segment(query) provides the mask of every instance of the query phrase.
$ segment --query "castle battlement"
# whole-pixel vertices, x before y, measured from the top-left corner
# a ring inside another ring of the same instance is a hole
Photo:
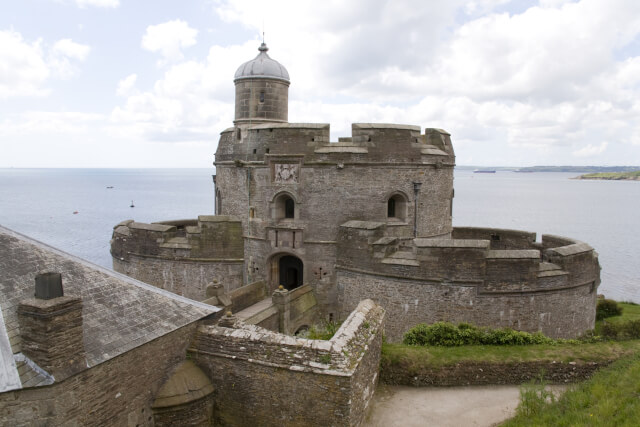
[[[241,221],[229,216],[214,216],[204,215],[194,219],[167,221],[149,224],[127,220],[115,225],[111,241],[111,253],[115,270],[137,278],[148,283],[197,300],[206,299],[206,288],[213,280],[222,284],[227,292],[242,286],[244,258],[244,246]]]
[[[352,136],[339,138],[339,142],[330,142],[330,124],[294,123],[277,123],[273,122],[230,128],[222,132],[216,156],[216,164],[220,165],[240,160],[247,163],[264,160],[270,155],[303,155],[305,164],[328,162],[350,162],[433,163],[438,162],[453,167],[454,155],[449,133],[441,129],[427,128],[422,134],[419,126],[396,124],[368,123],[352,123]]]

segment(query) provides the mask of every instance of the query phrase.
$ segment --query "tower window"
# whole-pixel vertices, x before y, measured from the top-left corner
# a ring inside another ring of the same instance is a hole
[[[274,198],[274,205],[273,218],[277,220],[290,219],[296,218],[296,201],[294,200],[292,195],[286,193],[282,193]]]
[[[260,103],[264,103],[265,98],[264,93],[265,92],[260,92]]]
[[[387,201],[387,218],[390,220],[394,220],[405,221],[407,213],[407,207],[406,198],[401,194],[396,193],[389,197]]]
[[[294,218],[295,212],[295,204],[292,198],[287,198],[284,203],[285,211],[285,218]]]

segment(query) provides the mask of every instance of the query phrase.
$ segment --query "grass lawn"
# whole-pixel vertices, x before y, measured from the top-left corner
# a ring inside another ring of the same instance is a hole
[[[500,425],[508,427],[525,426],[637,426],[640,422],[640,354],[636,354],[620,360],[596,373],[591,379],[573,386],[567,391],[555,402],[545,403],[545,393],[536,396],[526,392],[527,386],[521,390],[521,395],[525,404],[520,404],[517,416]]]
[[[421,347],[384,343],[382,350],[382,364],[400,365],[408,369],[417,370],[423,367],[434,367],[452,365],[466,361],[477,362],[511,362],[544,361],[570,362],[574,361],[595,362],[617,359],[640,351],[640,339],[631,341],[605,342],[577,344],[502,346]]]

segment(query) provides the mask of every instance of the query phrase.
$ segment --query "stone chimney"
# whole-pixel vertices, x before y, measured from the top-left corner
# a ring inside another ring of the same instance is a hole
[[[86,359],[83,341],[82,299],[76,297],[64,296],[62,285],[61,273],[41,273],[35,277],[35,297],[20,302],[17,311],[22,342],[21,347],[22,353],[51,375],[58,381],[70,376],[86,368]]]

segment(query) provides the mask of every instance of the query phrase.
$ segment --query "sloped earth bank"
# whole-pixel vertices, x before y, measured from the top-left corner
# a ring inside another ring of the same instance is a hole
[[[493,363],[489,362],[468,362],[447,366],[441,366],[412,368],[399,363],[393,363],[383,360],[380,375],[380,383],[390,385],[401,385],[418,387],[439,386],[488,385],[515,385],[537,380],[542,376],[546,382],[560,384],[581,381],[590,377],[596,370],[608,365],[613,361],[591,362],[558,362],[550,361]]]
[[[383,426],[387,427],[400,426],[404,427],[419,426],[491,426],[503,421],[515,415],[515,411],[519,401],[519,386],[473,386],[451,387],[423,387],[393,386],[382,384],[377,389],[364,425],[371,427]],[[565,390],[567,386],[556,385],[548,387],[557,394]]]

